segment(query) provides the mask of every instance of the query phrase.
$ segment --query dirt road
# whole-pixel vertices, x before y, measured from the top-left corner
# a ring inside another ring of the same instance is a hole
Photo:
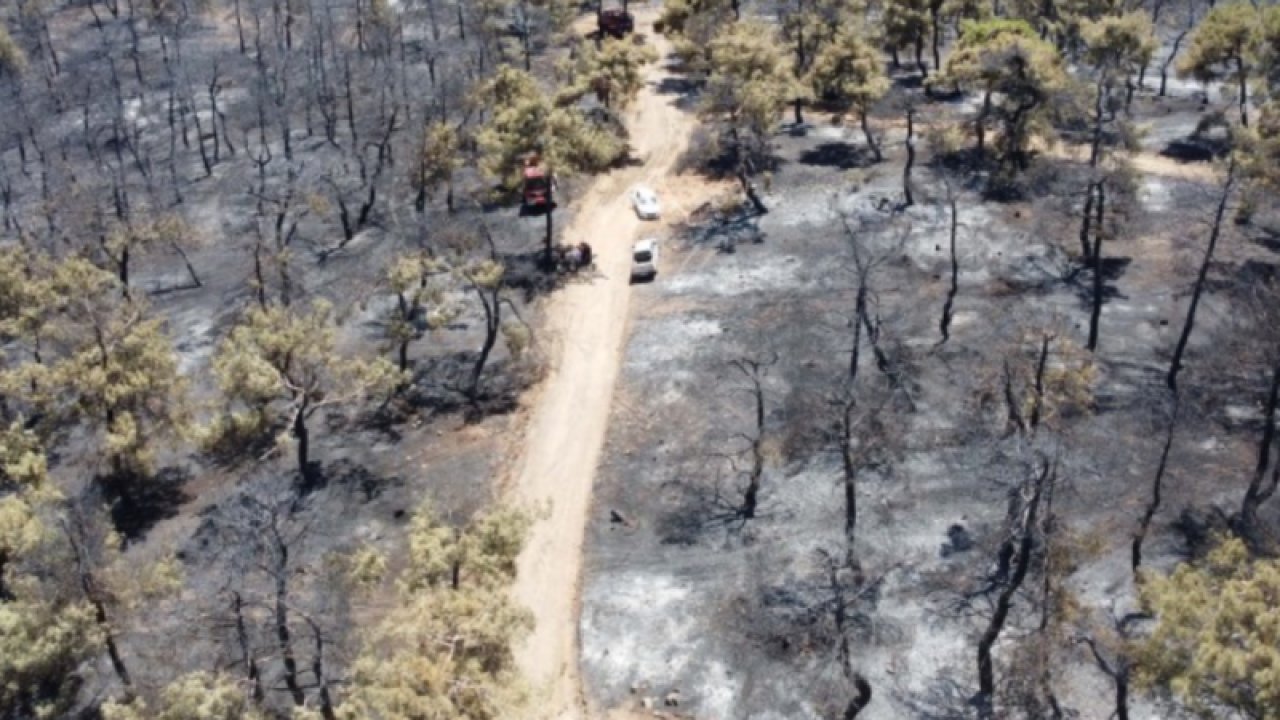
[[[583,198],[574,223],[566,229],[563,242],[589,241],[595,251],[599,277],[570,285],[550,299],[542,341],[550,359],[550,369],[531,405],[523,452],[515,467],[510,487],[516,501],[533,508],[549,508],[549,514],[536,523],[519,562],[514,594],[517,601],[532,610],[537,624],[531,638],[517,653],[518,664],[537,691],[530,718],[583,718],[586,714],[578,672],[578,601],[583,539],[595,473],[605,439],[612,397],[628,329],[630,245],[643,232],[661,236],[661,224],[639,222],[625,196],[634,183],[644,182],[657,189],[667,220],[692,208],[692,201],[669,194],[677,160],[686,147],[696,119],[673,106],[678,96],[658,93],[658,85],[667,73],[657,65],[648,68],[647,85],[626,117],[634,154],[643,164],[615,171],[597,180]],[[638,13],[637,28],[649,32],[654,12]],[[664,58],[669,48],[662,37],[649,35]]]

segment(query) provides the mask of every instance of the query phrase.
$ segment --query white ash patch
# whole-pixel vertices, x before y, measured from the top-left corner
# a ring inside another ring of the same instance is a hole
[[[1150,212],[1156,213],[1168,211],[1173,205],[1173,193],[1171,185],[1156,176],[1147,176],[1143,181],[1140,195],[1143,206]]]
[[[1034,282],[1055,271],[1056,258],[1051,247],[1021,232],[1011,230],[991,231],[1001,226],[986,208],[978,206],[959,209],[956,249],[959,282],[963,285],[981,285],[997,277]],[[916,216],[903,247],[904,255],[922,272],[950,276],[950,213],[921,210]]]
[[[174,347],[178,360],[178,370],[182,375],[195,376],[198,370],[210,362],[215,345],[213,334],[213,318],[211,314],[202,312],[186,312],[173,319],[172,324],[182,326],[182,332],[177,335],[183,339]]]
[[[739,249],[736,254],[725,258],[717,258],[700,272],[675,275],[666,279],[667,291],[674,295],[689,294],[709,296],[736,296],[763,291],[781,291],[793,289],[801,285],[798,277],[801,264],[800,259],[793,256],[767,257]]]
[[[596,676],[593,686],[606,695],[622,695],[630,686],[646,683],[656,692],[665,692],[667,684],[679,676],[681,684],[698,689],[696,696],[685,693],[685,700],[697,703],[705,717],[731,717],[733,701],[741,691],[740,684],[719,661],[693,661],[697,651],[711,636],[693,611],[710,600],[694,591],[691,584],[663,574],[640,571],[619,571],[590,577],[584,589],[580,625],[583,666]]]
[[[846,127],[835,125],[813,126],[809,131],[809,135],[814,138],[821,140],[832,141],[847,141],[849,137],[849,133]]]
[[[696,352],[701,341],[718,336],[724,331],[720,322],[710,317],[690,317],[669,316],[640,323],[635,329],[626,358],[626,373],[646,372],[662,366],[678,366],[687,363],[689,357]]]
[[[767,199],[775,211],[763,218],[760,224],[763,231],[768,232],[771,227],[788,228],[804,225],[827,225],[838,218],[837,204],[828,193],[790,193],[783,197]]]

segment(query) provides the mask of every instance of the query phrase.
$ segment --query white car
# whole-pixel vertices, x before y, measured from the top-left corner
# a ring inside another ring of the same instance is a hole
[[[632,281],[639,279],[652,280],[658,272],[659,256],[659,248],[658,241],[653,238],[647,238],[633,244],[631,276]]]
[[[661,213],[660,205],[656,194],[652,189],[646,186],[641,185],[635,187],[631,193],[631,199],[638,217],[643,220],[655,220],[659,218]]]

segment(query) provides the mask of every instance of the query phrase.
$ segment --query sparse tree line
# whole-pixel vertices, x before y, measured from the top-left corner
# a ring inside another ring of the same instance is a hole
[[[316,552],[305,498],[326,473],[315,447],[339,415],[412,412],[415,387],[424,382],[420,348],[463,317],[474,318],[478,345],[447,390],[482,411],[498,353],[517,359],[532,341],[508,282],[509,264],[479,213],[494,206],[510,209],[524,156],[535,152],[561,178],[608,169],[628,152],[616,116],[639,93],[653,50],[630,41],[573,39],[567,25],[581,10],[566,0],[88,0],[23,0],[0,12],[0,307],[0,719],[21,720],[99,710],[106,718],[297,718],[505,717],[527,694],[513,668],[512,649],[531,622],[505,595],[529,518],[500,507],[459,528],[425,506],[415,513],[404,538],[408,563],[394,561],[372,546],[326,550],[321,573],[301,560]],[[253,496],[218,521],[231,557],[221,569],[229,583],[192,622],[226,641],[222,656],[201,658],[202,668],[158,666],[135,632],[150,614],[181,613],[191,591],[174,550],[136,542],[120,519],[145,510],[151,495],[193,456],[260,484],[257,459],[281,458],[284,502]],[[188,365],[166,303],[216,286],[228,266],[236,276],[227,319],[214,333],[212,354]],[[353,302],[315,285],[316,269],[368,251],[380,277]],[[342,348],[356,312],[372,316],[381,335],[377,349],[352,353]]]
[[[1036,157],[1061,143],[1086,170],[1072,205],[1079,240],[1069,278],[1087,278],[1088,330],[1083,338],[1059,327],[1037,329],[1013,341],[980,404],[1001,418],[988,429],[1009,448],[1009,508],[988,576],[956,603],[956,613],[976,618],[974,682],[955,681],[965,694],[935,716],[1075,717],[1055,691],[1059,669],[1084,658],[1106,676],[1114,689],[1113,717],[1129,718],[1131,697],[1141,692],[1208,717],[1280,718],[1272,626],[1276,623],[1275,533],[1258,511],[1275,493],[1279,476],[1273,455],[1280,371],[1268,373],[1256,472],[1240,489],[1228,536],[1166,576],[1143,565],[1143,544],[1163,501],[1170,455],[1191,412],[1180,379],[1216,249],[1233,222],[1247,225],[1258,206],[1273,210],[1280,171],[1280,5],[1248,2],[1054,2],[918,0],[782,0],[766,3],[677,0],[667,2],[658,29],[671,35],[685,70],[700,86],[700,112],[715,131],[714,166],[737,179],[757,214],[769,212],[754,180],[771,169],[772,138],[787,122],[802,130],[806,112],[826,112],[859,129],[870,164],[886,161],[889,132],[871,116],[897,113],[906,123],[901,211],[915,203],[912,175],[922,106],[967,96],[975,109],[958,122],[931,120],[923,130],[937,172],[947,176],[944,212],[950,216],[951,287],[942,315],[940,349],[949,341],[957,286],[957,176],[991,197],[1014,196]],[[1225,102],[1206,108],[1201,130],[1225,134],[1195,277],[1167,366],[1152,485],[1135,519],[1130,555],[1137,598],[1128,612],[1085,607],[1067,579],[1077,568],[1107,550],[1071,528],[1054,502],[1073,482],[1066,469],[1071,417],[1094,411],[1093,390],[1106,337],[1103,319],[1108,243],[1125,238],[1139,190],[1133,159],[1142,136],[1133,118],[1134,98],[1145,92],[1165,97],[1171,73],[1213,86]],[[787,589],[815,599],[791,633],[821,632],[846,683],[832,716],[856,718],[876,691],[861,672],[849,643],[866,634],[879,579],[857,551],[860,478],[891,475],[903,417],[913,405],[909,362],[882,321],[874,284],[878,266],[902,248],[878,246],[901,232],[893,227],[849,226],[850,368],[825,390],[809,390],[816,422],[823,449],[839,459],[846,545],[820,550],[813,587]],[[785,429],[772,421],[771,373],[778,372],[778,355],[764,351],[729,362],[729,385],[742,391],[742,430],[730,436],[713,496],[714,520],[745,528],[763,512],[777,460],[768,453]],[[859,375],[860,354],[869,351],[883,383]],[[924,97],[891,88],[895,82],[920,82]],[[1270,343],[1274,314],[1253,319]],[[1258,349],[1273,370],[1275,349]]]
[[[7,353],[0,374],[0,591],[1,703],[6,718],[59,717],[80,706],[85,668],[106,655],[115,678],[103,712],[107,717],[240,718],[272,715],[266,667],[279,662],[299,717],[395,717],[404,692],[450,716],[497,717],[517,697],[509,647],[527,621],[495,589],[511,577],[524,521],[514,513],[485,516],[481,539],[458,535],[422,510],[413,528],[431,537],[417,541],[430,574],[402,573],[384,583],[390,589],[406,583],[403,614],[386,632],[417,616],[422,639],[374,643],[350,668],[323,654],[334,616],[304,612],[288,592],[306,570],[289,556],[300,551],[307,529],[290,504],[243,511],[240,536],[229,547],[251,548],[261,563],[227,573],[232,578],[264,571],[274,591],[260,590],[250,601],[249,590],[233,592],[235,612],[265,622],[262,608],[274,608],[276,648],[247,647],[246,674],[211,669],[180,677],[164,689],[136,685],[138,659],[126,638],[134,622],[175,600],[183,585],[181,563],[165,550],[148,562],[137,548],[125,556],[126,539],[112,520],[137,508],[185,446],[230,458],[290,449],[297,473],[291,494],[305,489],[321,472],[311,447],[327,412],[390,400],[410,383],[406,347],[420,335],[447,324],[463,296],[444,292],[441,282],[468,289],[488,313],[483,350],[462,393],[478,394],[487,355],[503,335],[514,352],[528,339],[502,318],[502,265],[491,258],[456,262],[423,255],[399,256],[387,270],[387,289],[396,299],[386,324],[388,356],[346,357],[336,350],[338,324],[332,304],[318,299],[308,305],[250,304],[223,338],[210,361],[217,399],[198,402],[190,391],[164,322],[138,297],[128,297],[118,276],[77,255],[61,259],[19,246],[0,249],[0,332]],[[395,671],[408,689],[380,688]],[[347,593],[342,584],[330,578],[322,592]],[[332,562],[375,562],[340,554]],[[441,684],[415,685],[415,672]],[[397,643],[407,643],[399,655],[385,655]]]

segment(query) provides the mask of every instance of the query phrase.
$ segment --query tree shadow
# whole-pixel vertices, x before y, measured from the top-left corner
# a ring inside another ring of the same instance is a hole
[[[700,84],[692,79],[687,77],[671,75],[666,77],[654,84],[655,92],[662,95],[684,95],[696,92]]]
[[[1101,273],[1103,281],[1102,296],[1104,305],[1114,300],[1123,300],[1128,298],[1120,292],[1116,284],[1132,263],[1132,258],[1126,257],[1104,257],[1101,262]],[[1092,261],[1083,261],[1083,265],[1078,272],[1073,273],[1071,282],[1077,298],[1083,307],[1091,307],[1093,302],[1093,268]]]
[[[224,469],[235,469],[254,459],[260,458],[274,451],[279,434],[285,430],[283,423],[276,423],[257,432],[237,432],[229,430],[207,443],[202,449],[202,456],[217,468]]]
[[[439,415],[463,412],[470,414],[480,409],[481,417],[508,412],[514,408],[519,394],[529,383],[518,373],[508,372],[509,364],[502,361],[491,361],[482,373],[480,396],[473,402],[466,392],[477,353],[473,351],[462,351],[423,359],[412,368],[412,381],[404,393],[404,401],[413,412],[419,414]]]
[[[979,154],[975,147],[967,146],[948,151],[935,150],[929,159],[927,165],[946,170],[956,174],[959,176],[976,180],[980,171],[990,169],[990,156]]]
[[[114,528],[129,542],[144,539],[147,532],[160,522],[176,516],[181,506],[192,498],[185,490],[185,486],[192,476],[185,468],[169,467],[149,476],[130,474],[119,476],[100,476],[96,480],[104,499],[109,505],[111,518]]]
[[[719,478],[709,485],[696,480],[679,479],[663,483],[661,492],[672,509],[659,514],[654,527],[660,542],[665,545],[694,546],[711,531],[721,530],[741,534],[751,522],[767,520],[775,515],[768,510],[768,502],[764,495],[753,519],[745,517],[740,500],[734,488],[726,488],[726,480]]]
[[[1260,246],[1272,252],[1280,253],[1280,228],[1260,227],[1254,227],[1258,234],[1249,238],[1250,242]]]
[[[687,149],[679,157],[676,164],[678,173],[694,173],[709,179],[718,180],[736,178],[739,165],[732,144],[724,139],[718,128],[703,126],[696,129]],[[773,153],[753,153],[749,159],[750,174],[754,176],[768,172],[776,172],[787,162]]]
[[[907,90],[912,90],[924,88],[924,79],[919,73],[909,69],[904,66],[902,69],[891,73],[891,81],[896,88]]]
[[[398,476],[385,477],[376,474],[366,467],[343,457],[324,466],[318,462],[312,463],[306,478],[299,480],[298,493],[303,497],[325,488],[332,487],[342,490],[366,504],[378,498],[388,489],[404,486],[405,481]]]
[[[874,163],[873,155],[864,146],[843,142],[827,142],[805,151],[799,157],[799,163],[813,166],[834,168],[845,170],[868,167]]]
[[[1194,135],[1169,141],[1159,154],[1179,162],[1188,164],[1195,163],[1210,162],[1217,158],[1224,157],[1230,151],[1230,143],[1224,138],[1213,138]]]
[[[1229,262],[1215,261],[1210,264],[1211,274],[1206,278],[1205,289],[1211,292],[1249,292],[1263,286],[1275,286],[1280,280],[1280,263],[1249,259],[1237,265]]]
[[[713,246],[721,252],[729,254],[734,253],[739,244],[762,244],[768,236],[759,226],[759,216],[751,207],[749,203],[744,200],[732,207],[717,207],[710,203],[705,203],[691,213],[688,219],[676,228],[677,234],[685,239],[689,247],[704,247]]]
[[[699,97],[700,84],[697,80],[683,76],[670,75],[651,85],[658,95],[675,96],[674,105],[677,109],[684,111],[693,111],[696,107]]]
[[[641,167],[645,163],[644,159],[635,155],[632,148],[628,146],[627,151],[612,162],[609,166],[610,169],[623,169]]]
[[[921,691],[915,691],[909,694],[901,690],[894,692],[900,702],[911,710],[912,716],[921,720],[971,720],[976,714],[972,700],[974,695],[973,689],[944,674],[939,674],[934,682]],[[962,675],[966,671],[956,668],[950,668],[953,674]]]
[[[926,95],[926,99],[936,103],[957,104],[965,100],[967,93],[957,88],[944,88],[934,87],[931,94]]]
[[[564,285],[562,275],[547,270],[544,251],[540,248],[532,251],[505,253],[499,253],[498,259],[506,268],[502,281],[505,287],[521,292],[525,301],[530,302],[540,297],[545,297]]]
[[[1202,508],[1187,505],[1171,524],[1172,528],[1184,541],[1184,558],[1189,561],[1205,556],[1231,529],[1231,518],[1220,508],[1213,506]]]

